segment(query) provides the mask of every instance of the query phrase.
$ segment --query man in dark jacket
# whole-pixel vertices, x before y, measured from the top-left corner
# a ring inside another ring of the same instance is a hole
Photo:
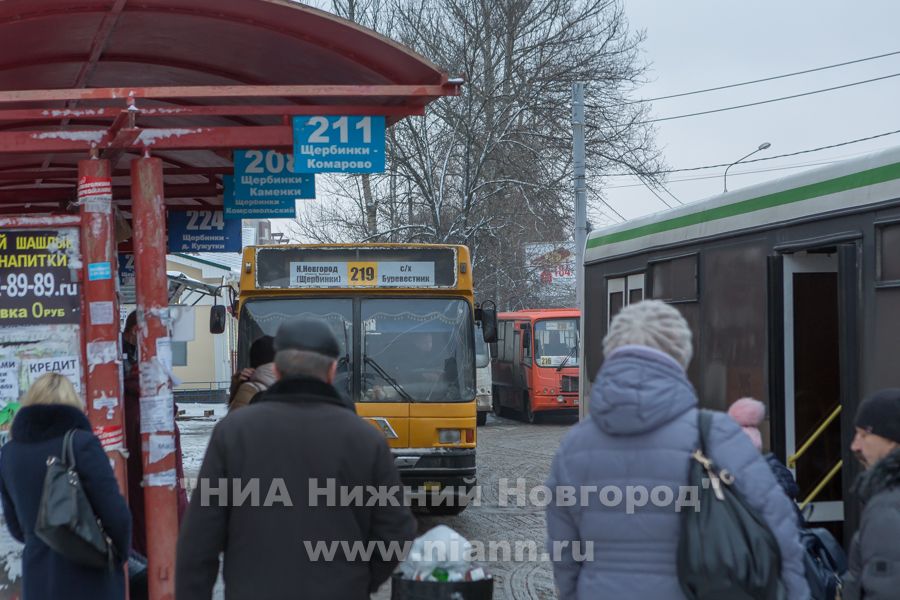
[[[228,600],[278,600],[289,598],[364,600],[388,578],[417,527],[410,511],[402,504],[399,476],[383,435],[348,408],[333,386],[339,352],[338,342],[328,327],[317,321],[295,320],[281,325],[275,338],[277,382],[256,403],[221,420],[214,429],[179,539],[176,566],[176,600],[209,599],[219,570],[219,553],[225,553],[224,578]],[[377,490],[398,502],[368,495]],[[363,498],[352,500],[353,491],[363,490]]]
[[[856,433],[851,448],[867,469],[856,482],[855,491],[864,506],[860,526],[851,543],[849,573],[844,583],[843,599],[848,600],[877,600],[896,599],[900,593],[900,523],[900,389],[886,389],[875,394],[860,405],[856,419]]]

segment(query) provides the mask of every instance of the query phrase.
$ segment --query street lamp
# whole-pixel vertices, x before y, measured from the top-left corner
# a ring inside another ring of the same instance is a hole
[[[724,175],[724,192],[727,192],[727,174],[729,169],[733,166],[741,162],[747,158],[760,151],[765,150],[771,147],[771,144],[768,142],[764,142],[758,146],[758,148],[734,162],[729,165],[726,169]]]

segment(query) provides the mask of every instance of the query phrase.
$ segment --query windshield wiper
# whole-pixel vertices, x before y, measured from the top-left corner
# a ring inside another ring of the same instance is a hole
[[[364,354],[363,359],[364,363],[371,366],[376,372],[380,376],[392,386],[403,399],[409,402],[413,402],[414,401],[410,394],[392,377],[388,374],[386,370],[382,367],[373,359]]]
[[[578,345],[576,340],[575,345],[571,348],[569,352],[560,364],[556,369],[557,372],[561,371],[569,361],[577,352]]]

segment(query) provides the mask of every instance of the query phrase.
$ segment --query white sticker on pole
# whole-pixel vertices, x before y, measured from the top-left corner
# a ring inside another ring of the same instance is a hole
[[[151,434],[149,437],[149,462],[152,463],[158,462],[167,456],[175,452],[175,439],[173,435],[163,434]]]
[[[166,373],[171,375],[172,371],[172,358],[171,339],[168,337],[161,337],[157,339],[156,344],[157,357],[161,363]]]
[[[113,302],[109,301],[99,301],[95,302],[90,302],[89,305],[90,321],[92,325],[104,325],[113,324],[114,320]]]
[[[19,396],[19,384],[18,380],[19,368],[19,361],[16,359],[6,359],[0,360],[0,401],[16,401]]]
[[[106,410],[106,420],[113,420],[115,408],[119,405],[119,399],[116,397],[110,397],[103,395],[101,397],[94,399],[92,403],[93,409],[99,411]]]
[[[89,371],[93,372],[94,367],[104,364],[119,362],[118,349],[118,343],[115,341],[95,341],[93,342],[88,342],[86,346],[86,355],[88,363]]]
[[[77,191],[79,202],[83,205],[86,212],[109,214],[112,210],[112,184],[110,178],[100,177],[81,177],[79,181]]]
[[[435,262],[414,262],[378,262],[378,287],[431,287],[435,285]]]
[[[170,469],[157,473],[150,473],[145,476],[144,484],[148,487],[175,487],[177,483],[176,469]]]
[[[140,429],[141,433],[152,433],[168,431],[174,431],[174,400],[172,395],[170,393],[157,396],[145,397],[140,398]]]
[[[79,356],[58,356],[38,359],[30,359],[23,361],[24,369],[26,377],[29,387],[41,376],[47,373],[58,373],[67,377],[72,383],[78,393],[81,394],[81,368]]]

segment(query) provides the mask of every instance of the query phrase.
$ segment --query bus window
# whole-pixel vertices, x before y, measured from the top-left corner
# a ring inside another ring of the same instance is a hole
[[[315,299],[311,298],[269,299],[251,299],[244,302],[238,323],[239,334],[238,355],[240,369],[249,366],[245,361],[249,358],[249,346],[261,335],[275,335],[280,324],[286,320],[296,318],[305,318],[323,321],[331,327],[339,343],[341,356],[335,382],[335,388],[349,395],[353,360],[352,351],[352,299]]]
[[[489,366],[491,357],[488,348],[488,344],[484,342],[480,325],[476,325],[475,332],[475,364],[476,368],[484,368]]]
[[[535,360],[540,367],[578,366],[578,319],[572,318],[544,320],[537,322],[534,329],[535,345]]]
[[[523,355],[523,362],[530,365],[532,361],[532,349],[531,330],[530,325],[526,324],[523,328],[522,333]]]
[[[404,401],[413,402],[470,402],[475,394],[474,357],[470,340],[474,330],[469,303],[463,300],[411,298],[388,299],[368,299],[362,301],[361,318],[362,325],[361,356],[361,401],[380,402]]]

